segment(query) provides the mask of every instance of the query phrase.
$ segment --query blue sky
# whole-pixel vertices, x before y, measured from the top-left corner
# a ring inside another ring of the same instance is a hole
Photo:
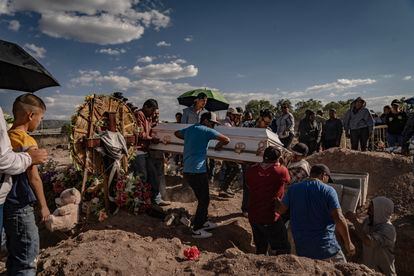
[[[123,91],[127,97],[140,106],[146,98],[157,98],[161,107],[161,118],[168,119],[182,109],[174,100],[178,95],[193,88],[208,87],[221,90],[234,106],[244,105],[250,99],[267,99],[274,103],[281,98],[290,98],[293,102],[314,97],[325,102],[362,96],[367,99],[368,107],[378,110],[394,98],[414,95],[414,1],[402,0],[329,0],[323,1],[295,0],[273,1],[216,0],[202,1],[180,0],[120,0],[116,1],[90,0],[57,1],[49,0],[0,0],[0,38],[16,42],[30,51],[59,81],[62,87],[40,90],[37,94],[46,100],[48,107],[47,118],[68,118],[86,94]],[[0,92],[1,106],[7,111],[17,93]]]

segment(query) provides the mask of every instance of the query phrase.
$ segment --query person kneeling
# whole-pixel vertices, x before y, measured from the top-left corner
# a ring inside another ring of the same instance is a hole
[[[279,160],[281,156],[281,152],[276,148],[270,146],[264,151],[263,162],[255,164],[248,169],[246,173],[246,179],[249,191],[248,210],[248,218],[252,228],[253,236],[257,254],[267,254],[271,255],[290,254],[290,246],[287,235],[287,231],[281,217],[275,210],[275,198],[280,200],[283,196],[285,187],[290,181],[288,169],[280,164]]]
[[[368,211],[368,216],[361,224],[354,213],[350,212],[346,213],[346,217],[352,222],[358,235],[361,239],[363,243],[363,264],[380,272],[386,275],[396,275],[394,250],[396,239],[396,232],[395,228],[391,222],[391,218],[394,208],[394,203],[386,197],[381,196],[372,199]]]

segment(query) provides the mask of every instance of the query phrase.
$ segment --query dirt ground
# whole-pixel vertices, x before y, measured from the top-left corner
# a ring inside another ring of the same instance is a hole
[[[253,255],[254,250],[250,225],[240,212],[241,198],[241,191],[237,192],[234,198],[228,199],[219,198],[217,189],[214,185],[211,190],[211,201],[209,211],[211,220],[219,223],[220,227],[212,231],[214,237],[207,239],[192,239],[188,227],[176,221],[168,227],[155,213],[135,216],[123,211],[119,212],[102,223],[91,220],[80,226],[74,234],[50,233],[41,228],[42,251],[39,260],[38,271],[40,275],[215,275],[219,274],[236,275],[265,275],[270,274],[293,275],[375,275],[373,271],[364,266],[353,263],[339,265],[290,255],[274,257]],[[370,172],[369,198],[379,194],[389,196],[396,204],[396,213],[393,222],[397,229],[396,261],[398,275],[414,275],[414,271],[411,265],[414,261],[414,237],[413,194],[414,177],[412,173],[410,160],[404,157],[378,153],[358,153],[347,150],[335,150],[313,155],[308,159],[312,163],[326,163],[332,170]],[[182,184],[182,178],[174,176],[167,176],[167,198],[172,204],[163,209],[186,210],[190,215],[194,213],[196,205],[194,196],[189,188]],[[200,260],[196,261],[187,261],[183,255],[183,250],[191,246],[197,246],[201,252]],[[55,153],[62,163],[68,163],[68,159],[64,150]],[[358,240],[353,236],[354,242],[358,244]]]
[[[412,265],[414,258],[414,179],[412,159],[404,156],[394,154],[373,152],[358,152],[349,150],[337,149],[333,149],[310,156],[308,160],[311,164],[322,163],[326,164],[331,170],[353,172],[369,172],[369,178],[368,199],[381,195],[386,196],[393,200],[395,207],[395,214],[392,221],[397,231],[397,238],[395,251],[396,261],[396,267],[398,275],[414,275],[414,268]],[[353,235],[354,241],[358,244],[360,244],[357,238]]]

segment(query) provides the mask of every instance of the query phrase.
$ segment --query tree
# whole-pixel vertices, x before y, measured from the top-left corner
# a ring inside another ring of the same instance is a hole
[[[306,101],[302,100],[295,104],[295,110],[293,113],[294,116],[297,121],[301,120],[304,116],[306,110],[311,110],[315,112],[318,110],[322,109],[323,106],[321,101],[312,99],[310,99]]]
[[[281,100],[277,101],[275,108],[276,108],[276,112],[277,114],[281,114],[282,112],[282,105],[288,105],[289,109],[290,110],[292,111],[293,110],[293,106],[290,100],[288,99],[279,99]]]
[[[324,111],[328,111],[331,109],[335,109],[337,113],[337,117],[340,118],[342,118],[345,114],[347,110],[349,110],[351,104],[354,100],[355,99],[350,99],[345,101],[331,102],[326,104],[323,108]]]
[[[252,112],[254,118],[258,118],[261,110],[266,109],[270,109],[275,115],[276,109],[277,108],[273,105],[267,100],[250,100],[245,106],[245,110],[248,111]]]

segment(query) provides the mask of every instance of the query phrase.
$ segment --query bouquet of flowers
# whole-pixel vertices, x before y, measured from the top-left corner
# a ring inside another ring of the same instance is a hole
[[[145,212],[151,205],[151,188],[150,184],[142,182],[139,177],[135,177],[132,173],[128,174],[121,174],[118,178],[115,184],[115,201],[116,205],[120,208],[124,208],[131,212],[135,214]]]

